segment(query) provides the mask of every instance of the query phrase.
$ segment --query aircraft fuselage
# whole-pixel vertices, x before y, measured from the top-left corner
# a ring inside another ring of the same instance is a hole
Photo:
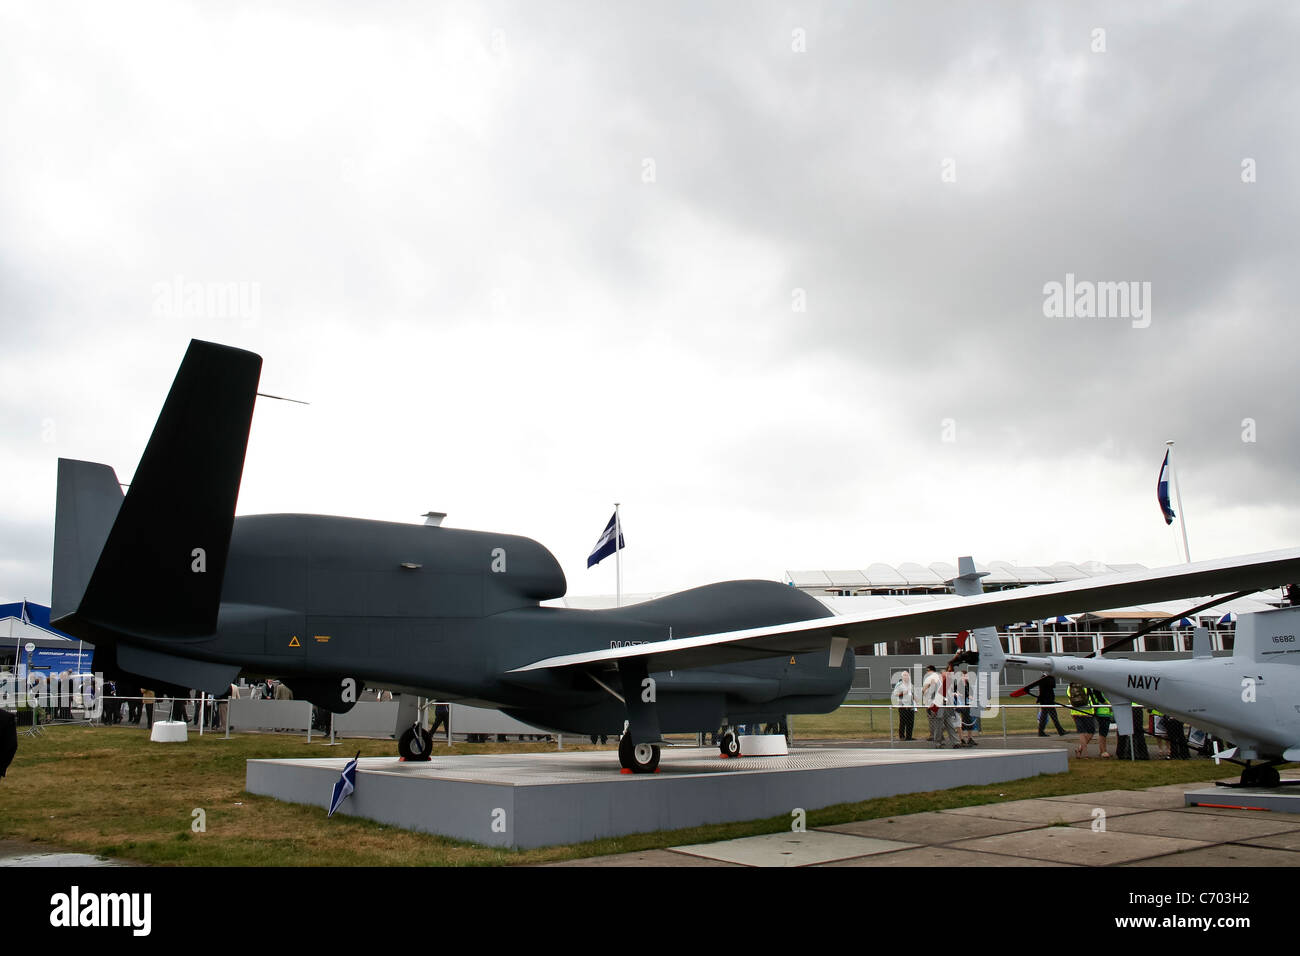
[[[1009,654],[1006,663],[1052,673],[1062,680],[1100,689],[1112,700],[1123,699],[1166,713],[1236,744],[1244,758],[1253,759],[1278,756],[1300,739],[1300,701],[1287,694],[1295,685],[1295,665],[1262,663],[1233,656],[1167,661],[1058,657],[1024,657]]]
[[[190,639],[161,635],[119,635],[133,644],[168,654],[240,667],[244,673],[278,676],[292,688],[320,681],[331,688],[345,678],[448,700],[498,707],[538,725],[580,733],[614,733],[622,729],[626,708],[608,691],[584,674],[538,671],[506,676],[510,669],[556,655],[824,616],[830,613],[811,596],[772,581],[727,581],[621,609],[591,611],[539,606],[565,594],[566,581],[557,560],[537,541],[513,535],[325,516],[285,514],[236,517],[222,589],[217,629],[213,635]],[[716,729],[724,719],[733,723],[835,709],[843,700],[853,679],[852,651],[838,667],[829,667],[824,652],[656,674],[660,720],[664,732]]]

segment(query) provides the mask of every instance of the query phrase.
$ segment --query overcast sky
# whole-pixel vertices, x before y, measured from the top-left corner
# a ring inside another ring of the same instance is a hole
[[[449,512],[448,525],[530,535],[556,553],[575,595],[614,591],[613,561],[588,572],[584,560],[618,500],[624,508],[626,591],[665,591],[736,577],[780,578],[785,570],[955,559],[1177,563],[1181,551],[1154,498],[1165,439],[1173,439],[1193,560],[1300,545],[1300,413],[1296,399],[1298,12],[1287,4],[1002,4],[712,3],[271,4],[0,2],[0,600],[49,600],[57,457],[109,462],[129,481],[189,339],[204,338],[261,353],[263,390],[312,402],[310,406],[258,400],[238,513],[310,512],[415,522],[429,509]],[[1129,315],[1050,316],[1045,286],[1077,282],[1138,283]]]

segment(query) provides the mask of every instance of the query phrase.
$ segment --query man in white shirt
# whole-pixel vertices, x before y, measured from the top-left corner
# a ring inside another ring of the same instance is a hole
[[[913,734],[915,710],[915,693],[908,671],[903,670],[893,688],[892,697],[893,707],[898,708],[899,722],[899,740],[913,740]]]
[[[940,727],[940,717],[943,703],[942,680],[933,664],[926,667],[926,674],[922,687],[922,704],[926,709],[930,733],[929,742],[939,742],[941,734]]]
[[[957,730],[960,725],[960,717],[954,705],[957,692],[957,677],[950,662],[940,677],[941,696],[935,700],[939,706],[938,713],[939,726],[936,746],[942,749],[946,738],[951,738],[953,748],[962,746]]]

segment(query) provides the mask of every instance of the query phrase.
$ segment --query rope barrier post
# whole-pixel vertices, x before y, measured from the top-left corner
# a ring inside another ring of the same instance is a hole
[[[889,726],[889,745],[891,749],[894,747],[894,729],[892,715],[893,708],[892,705],[892,697],[891,699],[891,703],[888,714]]]

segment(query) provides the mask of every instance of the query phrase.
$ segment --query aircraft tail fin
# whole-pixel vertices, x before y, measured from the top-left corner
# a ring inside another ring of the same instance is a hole
[[[214,633],[262,358],[254,353],[193,339],[190,344],[130,485],[77,608],[76,617],[89,625],[115,632],[159,636],[192,637]]]
[[[977,571],[972,557],[968,556],[958,557],[958,575],[947,583],[953,586],[955,593],[960,596],[973,596],[983,593],[983,589],[981,579],[989,573]]]
[[[1300,665],[1300,606],[1291,606],[1265,611],[1242,614],[1237,623],[1233,652],[1234,659],[1250,662]]]
[[[998,693],[997,688],[1006,658],[995,627],[982,627],[971,630],[979,655],[977,669],[982,685],[981,700],[986,692],[990,698],[995,698]],[[983,593],[981,580],[988,572],[977,572],[972,556],[958,557],[958,576],[948,582],[959,596],[971,596]]]
[[[58,462],[51,612],[51,619],[56,620],[72,613],[77,609],[120,508],[123,495],[114,470],[105,464],[59,458]]]

